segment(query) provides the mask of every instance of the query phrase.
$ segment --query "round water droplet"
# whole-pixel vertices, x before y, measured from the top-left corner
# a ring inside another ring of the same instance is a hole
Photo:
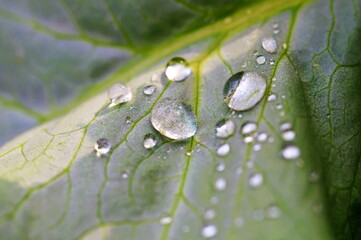
[[[155,91],[156,87],[153,85],[147,85],[149,86],[145,86],[143,90],[143,92],[144,94],[149,96],[153,94]]]
[[[225,190],[227,186],[227,182],[224,178],[220,177],[219,178],[218,177],[214,183],[214,188],[219,191],[221,191]]]
[[[127,124],[131,124],[132,122],[131,118],[129,117],[131,116],[126,116],[125,121]]]
[[[285,131],[292,129],[292,124],[288,122],[285,122],[280,125],[280,129],[282,132]]]
[[[282,153],[283,158],[287,160],[292,160],[296,159],[300,157],[301,153],[300,149],[296,146],[292,145],[289,145],[284,148],[283,148],[281,153]]]
[[[252,174],[251,174],[248,180],[248,182],[249,186],[253,188],[257,188],[261,186],[263,182],[263,176],[259,173],[254,173]]]
[[[277,106],[276,104],[276,109],[279,110],[283,109],[283,105],[282,104],[278,104]]]
[[[231,120],[220,120],[216,125],[215,131],[216,133],[216,137],[221,138],[227,138],[234,134],[235,129],[235,125],[233,121]]]
[[[273,34],[278,35],[280,32],[280,30],[278,29],[274,29],[273,32]]]
[[[222,163],[218,163],[216,167],[216,170],[219,172],[223,172],[225,169],[226,168],[224,163],[220,162]]]
[[[108,154],[110,150],[112,145],[110,141],[109,140],[105,138],[100,138],[102,139],[98,139],[94,145],[94,148],[96,152],[96,155],[99,157],[103,156]]]
[[[186,79],[191,75],[192,71],[187,61],[183,58],[179,57],[174,57],[176,58],[173,58],[169,61],[168,62],[166,66],[165,74],[168,79],[172,81],[182,81]]]
[[[202,229],[201,233],[202,237],[206,238],[210,238],[215,236],[217,234],[218,230],[216,226],[212,224],[208,225],[205,225]]]
[[[121,178],[124,179],[128,179],[129,175],[130,174],[126,171],[125,171],[121,173]]]
[[[257,221],[261,221],[265,218],[265,214],[264,214],[263,210],[257,209],[259,210],[255,210],[252,212],[252,216],[253,220]]]
[[[266,37],[268,38],[263,38],[262,42],[262,46],[266,52],[267,51],[269,53],[276,53],[277,51],[277,45],[276,40],[272,37]]]
[[[154,128],[163,135],[171,139],[176,140],[183,140],[192,137],[196,133],[197,127],[196,117],[189,107],[182,103],[178,101],[168,98],[164,98],[157,103],[153,108],[151,115],[151,122]]]
[[[207,209],[209,210],[206,210],[203,216],[205,220],[210,220],[215,219],[213,218],[217,215],[216,214],[215,210],[211,209]]]
[[[260,144],[256,144],[253,146],[253,150],[256,152],[260,151],[262,149],[262,145]]]
[[[260,65],[261,65],[265,64],[266,60],[266,58],[262,55],[258,56],[257,55],[256,62]]]
[[[224,97],[225,101],[230,108],[237,111],[242,111],[250,109],[254,107],[262,98],[265,92],[266,88],[266,80],[262,76],[255,72],[240,72],[235,74],[230,78],[229,78],[224,87]]]
[[[282,136],[283,140],[288,141],[293,141],[295,139],[296,135],[296,133],[295,132],[291,130],[287,130],[287,131],[282,132]]]
[[[275,101],[277,99],[277,95],[276,94],[272,94],[268,96],[267,101],[270,102]]]
[[[159,223],[162,225],[166,225],[170,224],[173,220],[172,217],[169,216],[169,215],[165,215],[159,219]]]
[[[150,149],[156,146],[157,142],[157,141],[154,135],[149,133],[150,134],[145,135],[143,143],[143,145],[146,149]]]
[[[244,135],[250,135],[254,133],[257,129],[257,124],[254,122],[246,122],[246,123],[242,125],[241,130],[241,134]]]
[[[280,217],[281,215],[281,211],[279,207],[274,205],[269,206],[266,210],[266,214],[268,218],[276,219]]]
[[[263,132],[262,132],[258,134],[257,139],[258,142],[266,142],[268,137],[267,133]]]
[[[237,175],[241,175],[243,173],[243,169],[242,166],[237,167],[235,170],[235,172]]]
[[[109,100],[110,98],[111,104],[108,106],[110,107],[123,103],[131,101],[132,97],[131,89],[123,84],[121,83],[117,83],[110,87],[107,92],[108,94]]]
[[[228,144],[224,144],[222,145],[218,148],[216,152],[217,152],[217,155],[222,157],[228,155],[228,154],[230,151],[230,145]]]
[[[279,28],[279,24],[276,22],[275,22],[272,24],[272,28],[275,29]]]
[[[247,136],[245,137],[244,138],[244,143],[248,144],[249,143],[253,142],[254,141],[254,137],[252,136]]]

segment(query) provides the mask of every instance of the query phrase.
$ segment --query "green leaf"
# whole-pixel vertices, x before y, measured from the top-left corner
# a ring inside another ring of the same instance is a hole
[[[2,3],[0,41],[2,58],[0,65],[5,81],[0,81],[1,95],[0,122],[17,121],[35,125],[35,120],[43,123],[0,147],[0,234],[3,239],[201,239],[202,228],[210,224],[218,228],[215,239],[355,239],[360,235],[361,178],[357,168],[360,163],[361,100],[360,91],[361,64],[360,49],[360,1],[322,0],[311,2],[292,0],[265,1],[243,7],[234,12],[231,1],[222,8],[217,3],[178,1],[166,3],[181,9],[165,5],[161,19],[154,20],[159,3],[148,1],[118,5],[109,0],[104,2],[62,1],[41,5],[39,0],[26,3]],[[153,130],[149,115],[154,105],[164,97],[178,98],[191,107],[197,117],[198,129],[195,136],[183,142],[170,141]],[[228,78],[238,71],[257,71],[267,79],[267,95],[252,109],[241,114],[230,111],[223,100],[223,87]],[[190,62],[193,72],[190,78],[182,82],[168,82],[163,74],[167,60],[175,56],[182,56]],[[301,149],[301,157],[295,161],[281,159],[281,150],[285,144],[279,127],[282,122],[291,122],[297,136],[293,143]],[[126,82],[133,89],[133,101],[114,108],[107,108],[108,100],[105,89],[119,81]],[[256,141],[246,144],[238,131],[246,121],[255,121],[259,132],[266,132],[273,141],[262,143],[260,151],[255,151]],[[233,119],[237,132],[226,141],[215,138],[215,125],[223,118]],[[108,156],[99,159],[93,151],[95,141],[105,136],[114,144]],[[278,46],[277,54],[268,54],[261,46],[262,38],[271,36],[276,39]],[[143,148],[143,139],[148,132],[157,136],[158,144],[153,150]],[[264,182],[258,189],[250,188],[248,181],[253,172],[262,174]],[[230,153],[225,157],[216,156],[216,148],[224,143],[230,144]],[[158,88],[152,96],[144,96],[143,87],[152,83]],[[227,185],[223,191],[216,190],[213,183],[220,178],[226,179]],[[256,55],[264,55],[268,61],[263,65],[256,64]],[[207,210],[214,210],[216,216],[210,220],[204,216]],[[276,217],[270,210],[271,205],[280,210],[281,215]],[[278,95],[276,101],[266,101],[270,93]],[[6,110],[20,115],[3,120],[3,116],[9,116]],[[163,216],[172,218],[169,224],[161,225]],[[279,34],[274,34],[273,23],[279,24]],[[220,162],[226,166],[224,171],[215,170]],[[146,23],[147,29],[133,27]],[[29,15],[36,21],[24,21]]]

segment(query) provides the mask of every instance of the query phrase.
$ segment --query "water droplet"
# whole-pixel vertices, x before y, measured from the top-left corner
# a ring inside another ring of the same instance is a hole
[[[242,114],[238,114],[238,118],[242,118],[244,116]]]
[[[159,219],[159,223],[162,225],[166,225],[170,224],[173,220],[171,216],[167,215],[165,215]]]
[[[241,128],[241,134],[244,135],[249,135],[254,133],[257,129],[257,124],[254,122],[248,122],[244,124]]]
[[[275,60],[271,59],[270,61],[270,65],[273,65],[271,66],[275,65]]]
[[[277,51],[277,45],[276,40],[272,37],[266,37],[268,38],[263,38],[262,41],[262,46],[266,52],[267,51],[269,53],[276,53]]]
[[[153,94],[155,91],[156,87],[153,85],[147,85],[149,86],[145,86],[143,90],[143,92],[144,94],[149,96]]]
[[[240,72],[233,75],[232,77],[228,79],[224,87],[224,93],[225,101],[230,108],[237,111],[242,111],[247,110],[255,106],[262,98],[265,92],[266,88],[266,80],[262,76],[255,72]]]
[[[219,178],[218,177],[214,183],[214,188],[219,191],[221,191],[225,190],[227,186],[227,182],[224,178],[220,177]]]
[[[254,50],[253,53],[254,56],[258,55],[258,51],[256,50]]]
[[[259,55],[258,57],[257,55],[256,62],[260,65],[261,65],[265,64],[266,60],[266,59],[263,55]]]
[[[275,29],[279,28],[279,24],[275,22],[272,24],[272,28]]]
[[[262,149],[262,145],[260,144],[256,144],[253,146],[253,150],[256,152],[260,151]]]
[[[281,215],[281,211],[279,207],[274,205],[269,206],[266,210],[266,214],[268,218],[275,219],[279,218]]]
[[[128,102],[132,99],[132,95],[131,90],[130,88],[121,83],[116,83],[108,89],[107,93],[111,103],[109,106],[110,107],[123,103]]]
[[[224,163],[221,162],[217,164],[216,169],[218,172],[223,172],[225,169],[226,168]]]
[[[301,153],[300,149],[296,146],[292,145],[287,145],[289,146],[284,147],[281,152],[284,159],[288,160],[292,160],[296,159],[300,157]]]
[[[219,200],[217,196],[213,196],[210,200],[210,202],[214,205],[216,205],[219,201]]]
[[[277,99],[277,95],[276,94],[272,94],[268,96],[267,101],[270,102],[275,101]]]
[[[263,132],[262,132],[258,134],[257,139],[258,142],[266,142],[268,137],[267,133]]]
[[[156,146],[157,142],[157,141],[154,135],[149,133],[150,134],[145,135],[143,143],[143,145],[146,149],[150,149]]]
[[[216,226],[212,224],[208,225],[206,225],[202,228],[201,235],[205,238],[209,238],[213,237],[217,234],[218,230]]]
[[[228,155],[228,154],[230,151],[230,145],[228,144],[224,144],[222,145],[218,148],[216,152],[217,152],[217,155],[222,157]]]
[[[131,124],[132,122],[130,116],[126,116],[125,118],[125,122],[128,124]]]
[[[273,34],[278,35],[280,32],[280,30],[278,29],[274,29],[273,32]]]
[[[128,179],[129,175],[130,174],[126,171],[123,171],[121,174],[121,178],[124,179]]]
[[[211,209],[207,209],[209,210],[206,210],[203,216],[205,220],[211,220],[215,218],[216,214],[215,210]]]
[[[154,128],[163,135],[171,139],[176,140],[183,140],[192,137],[196,133],[197,127],[196,117],[189,107],[182,103],[172,99],[168,98],[164,98],[157,103],[153,108],[151,115],[151,122]]]
[[[280,110],[284,107],[283,106],[282,104],[278,104],[277,106],[276,104],[276,109],[279,110]]]
[[[244,143],[248,144],[249,143],[253,142],[254,141],[254,137],[252,136],[247,136],[245,137],[244,138]]]
[[[235,171],[237,175],[241,175],[243,173],[243,169],[240,165],[239,167],[237,167]]]
[[[185,225],[183,227],[182,225],[182,230],[184,233],[188,233],[190,229],[189,226]]]
[[[283,133],[283,131],[291,130],[292,128],[292,124],[289,122],[283,122],[285,123],[281,123],[280,128],[280,129]]]
[[[105,138],[100,138],[102,139],[98,139],[94,145],[94,148],[96,152],[97,157],[100,157],[108,154],[110,150],[112,145],[110,141],[109,140]]]
[[[254,161],[251,160],[246,163],[248,164],[246,164],[248,169],[252,169],[254,166]]]
[[[249,186],[253,188],[257,188],[260,187],[263,182],[263,176],[259,173],[254,173],[252,174],[251,174],[248,180],[248,182]]]
[[[252,212],[252,216],[253,220],[257,221],[261,221],[265,218],[265,214],[264,214],[263,210],[257,209],[259,210],[255,210]]]
[[[283,140],[288,141],[293,141],[295,139],[296,135],[296,133],[295,132],[291,130],[287,130],[287,131],[282,132],[282,136]]]
[[[168,61],[168,62],[166,66],[165,74],[168,79],[172,81],[182,81],[186,79],[191,75],[192,71],[188,63],[184,58],[179,57],[175,57]]]
[[[216,133],[216,137],[221,138],[227,138],[234,134],[235,129],[235,125],[233,121],[231,120],[220,120],[216,125],[215,131]]]

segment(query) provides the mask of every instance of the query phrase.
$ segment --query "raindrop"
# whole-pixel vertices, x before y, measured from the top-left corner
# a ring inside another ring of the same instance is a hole
[[[100,138],[102,139],[98,139],[94,145],[94,148],[96,152],[97,157],[100,157],[108,154],[111,148],[111,143],[108,139],[104,138]]]
[[[266,214],[268,218],[276,219],[280,217],[281,215],[281,211],[279,207],[274,205],[269,206],[266,210]]]
[[[266,37],[268,38],[263,38],[262,42],[262,46],[266,52],[267,51],[269,53],[276,53],[277,51],[277,45],[276,40],[272,37]]]
[[[188,63],[184,58],[179,57],[175,57],[168,61],[168,62],[166,66],[165,74],[168,79],[172,81],[182,81],[186,79],[191,75],[192,71]]]
[[[147,85],[149,86],[145,86],[143,90],[143,92],[144,94],[149,96],[153,94],[155,91],[156,87],[153,85]]]
[[[266,142],[268,137],[267,133],[263,132],[262,132],[258,134],[257,139],[258,142]]]
[[[209,210],[206,210],[203,216],[205,220],[211,220],[215,218],[216,214],[215,210],[211,209],[207,209]]]
[[[267,101],[270,102],[275,101],[277,99],[277,95],[273,93],[272,94],[268,96]]]
[[[205,225],[202,229],[201,233],[202,237],[206,238],[210,238],[215,236],[217,234],[218,230],[216,226],[212,224],[208,225]]]
[[[225,190],[227,186],[227,182],[224,178],[220,177],[219,178],[218,177],[214,183],[214,188],[219,191],[221,191]]]
[[[300,149],[296,146],[292,145],[287,145],[289,146],[284,147],[281,152],[284,159],[288,160],[292,160],[296,159],[300,157],[301,153]]]
[[[164,216],[159,219],[159,223],[162,225],[166,225],[170,224],[173,220],[172,217],[168,216],[170,215],[166,215]]]
[[[226,168],[224,163],[221,162],[217,164],[216,169],[218,172],[223,172],[225,169]]]
[[[258,56],[257,55],[256,62],[260,65],[261,65],[265,64],[266,60],[266,58],[262,55]]]
[[[257,188],[260,187],[263,182],[263,176],[259,173],[254,173],[252,174],[251,174],[248,180],[248,182],[249,186],[253,188]]]
[[[257,124],[254,122],[248,122],[246,123],[241,127],[241,131],[242,135],[249,135],[254,133],[257,129]]]
[[[265,92],[266,88],[266,80],[262,76],[255,72],[239,72],[230,77],[227,81],[224,87],[224,97],[225,101],[230,108],[237,111],[242,111],[247,110],[255,106],[262,98]]]
[[[132,95],[131,90],[130,88],[121,83],[116,83],[108,89],[107,94],[108,92],[108,96],[111,102],[109,106],[110,107],[123,103],[128,102],[132,99]]]
[[[157,141],[154,135],[149,133],[150,134],[146,134],[144,138],[143,145],[146,149],[150,149],[156,146],[157,142]]]
[[[234,134],[235,129],[235,125],[233,121],[231,120],[220,120],[216,125],[215,131],[216,133],[216,137],[221,138],[227,138]]]
[[[291,130],[287,130],[283,132],[282,131],[282,136],[283,140],[287,141],[291,141],[295,139],[296,135],[297,134],[293,131]]]
[[[216,152],[217,152],[217,155],[222,157],[228,155],[228,154],[230,151],[230,145],[228,144],[224,144],[222,145],[218,148]]]
[[[163,135],[171,139],[178,140],[183,140],[192,137],[196,133],[197,127],[196,117],[189,107],[182,103],[178,101],[168,98],[164,98],[157,103],[153,108],[151,115],[151,122],[154,128]]]

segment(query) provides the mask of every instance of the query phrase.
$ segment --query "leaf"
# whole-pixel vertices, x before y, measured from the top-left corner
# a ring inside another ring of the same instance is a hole
[[[78,106],[57,119],[49,121],[29,131],[0,148],[0,234],[5,239],[200,239],[203,226],[210,224],[217,226],[218,231],[215,239],[273,239],[341,239],[356,238],[360,232],[359,216],[360,208],[360,176],[357,170],[360,163],[360,83],[361,65],[359,52],[360,28],[359,1],[320,1],[309,3],[279,0],[259,3],[240,10],[222,20],[188,33],[184,32],[149,51],[137,62],[131,62],[126,67],[107,72],[108,76],[84,95],[87,100],[81,104],[76,100],[68,106]],[[162,137],[152,128],[149,119],[153,106],[164,97],[178,98],[191,106],[197,118],[199,128],[194,138],[181,142],[172,142]],[[277,93],[277,101],[269,102],[266,97],[252,110],[241,113],[242,117],[229,111],[223,100],[223,87],[230,75],[243,70],[260,72],[268,81],[267,94]],[[183,56],[192,64],[193,76],[183,82],[167,82],[163,74],[165,62],[173,56]],[[296,161],[282,160],[280,153],[284,143],[278,126],[284,121],[291,122],[296,133],[294,144],[301,148],[302,156]],[[109,110],[105,89],[119,80],[126,81],[133,90],[134,101]],[[265,132],[275,140],[261,144],[261,151],[254,151],[255,142],[246,145],[239,133],[240,127],[247,121],[257,121],[259,132]],[[231,138],[223,141],[215,138],[214,127],[222,118],[230,118],[236,123],[237,131]],[[93,143],[102,136],[114,143],[110,155],[97,159],[93,150]],[[265,52],[261,46],[262,39],[272,35],[277,40],[278,50],[276,55]],[[158,142],[156,148],[147,151],[143,146],[143,138],[148,133],[156,134]],[[265,182],[257,189],[249,187],[248,180],[252,173],[262,173]],[[231,145],[230,154],[223,158],[216,156],[216,148],[225,141]],[[151,79],[156,79],[157,91],[149,98],[143,94],[143,87],[151,83]],[[217,191],[213,184],[219,177],[228,181],[225,191]],[[254,50],[266,57],[267,64],[257,65]],[[92,28],[88,20],[82,20],[89,31],[106,31],[106,28]],[[273,218],[269,206],[276,206],[281,212],[281,216]],[[210,209],[216,212],[214,219],[205,219],[204,214]],[[171,223],[163,225],[159,222],[164,216],[171,217]],[[279,23],[280,34],[273,35],[273,23]],[[219,173],[216,169],[218,163],[225,163],[225,170]],[[84,71],[89,70],[89,65],[85,64]],[[315,182],[317,175],[322,177]]]

